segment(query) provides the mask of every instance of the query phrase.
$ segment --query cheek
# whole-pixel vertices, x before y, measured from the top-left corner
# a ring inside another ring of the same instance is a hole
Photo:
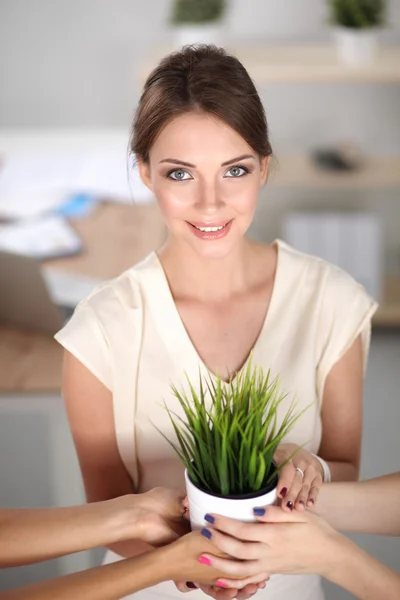
[[[225,203],[238,213],[241,214],[245,214],[254,211],[258,198],[259,190],[259,186],[257,182],[253,180],[247,180],[246,182],[244,177],[243,182],[236,182],[232,185],[226,185],[224,189],[224,199]]]
[[[190,201],[188,191],[183,189],[177,190],[169,184],[159,183],[154,186],[154,192],[158,202],[160,210],[166,219],[180,216],[187,208],[188,204]]]

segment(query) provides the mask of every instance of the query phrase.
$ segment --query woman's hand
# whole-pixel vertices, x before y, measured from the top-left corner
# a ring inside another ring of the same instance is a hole
[[[228,582],[222,581],[221,577],[226,577],[226,573],[217,568],[213,568],[203,559],[199,560],[200,556],[212,553],[216,557],[223,559],[227,555],[218,551],[213,543],[204,537],[200,532],[196,531],[182,537],[167,548],[168,558],[172,566],[171,578],[176,580],[184,578],[184,582],[176,584],[180,592],[188,592],[194,589],[198,588],[208,595],[219,600],[229,600],[233,598],[244,600],[248,598],[258,590],[265,587],[265,581],[269,576],[265,573],[254,573],[248,577],[236,577]]]
[[[208,516],[210,520],[214,519],[214,523],[202,530],[218,550],[233,558],[228,558],[206,553],[200,559],[209,563],[211,567],[235,577],[251,577],[259,573],[282,574],[286,573],[293,574],[309,573],[326,575],[326,570],[332,566],[344,538],[321,518],[307,511],[300,512],[284,513],[280,507],[269,506],[258,509],[258,513],[265,509],[265,514],[256,517],[259,523],[244,523],[216,515]],[[220,582],[229,586],[233,584],[233,580],[222,577]]]
[[[156,547],[171,543],[190,530],[189,522],[184,518],[185,510],[182,503],[186,493],[159,487],[142,494],[130,494],[108,501],[110,510],[114,512],[116,524],[119,533],[116,541],[123,541],[133,539],[139,539]]]
[[[241,589],[237,588],[235,589],[231,587],[228,589],[223,589],[217,586],[210,586],[198,585],[199,588],[206,594],[212,597],[216,600],[230,600],[235,597],[239,600],[246,600],[255,594],[260,589],[264,589],[269,578],[268,575],[257,583],[248,583]],[[180,591],[185,593],[196,588],[187,587],[187,582],[177,582],[176,580],[175,584]],[[190,510],[187,495],[182,502],[185,512],[184,517],[188,520],[190,520]],[[190,581],[189,584],[194,585]],[[237,581],[235,585],[239,585]]]
[[[279,473],[278,490],[278,495],[282,500],[282,509],[289,513],[294,508],[301,511],[316,504],[319,491],[323,482],[323,471],[320,462],[310,453],[294,444],[286,443],[280,445],[275,453],[274,460],[278,466],[286,461],[291,456],[290,460],[283,466]]]

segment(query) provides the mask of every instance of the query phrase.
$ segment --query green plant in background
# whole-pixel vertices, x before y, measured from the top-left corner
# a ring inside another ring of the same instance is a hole
[[[363,29],[373,27],[378,27],[384,24],[386,12],[386,0],[329,0],[331,17],[331,22],[340,26],[355,29]]]
[[[227,384],[218,377],[200,378],[199,394],[188,379],[189,395],[172,385],[172,390],[185,414],[184,420],[165,405],[172,423],[177,439],[176,444],[162,434],[175,450],[184,464],[193,483],[203,491],[222,496],[239,497],[263,490],[273,481],[282,465],[278,469],[272,459],[278,446],[305,410],[295,414],[295,402],[291,404],[278,427],[278,411],[286,395],[281,392],[278,378],[272,379],[269,369],[265,375],[261,368],[253,368],[250,360],[247,368]]]
[[[173,7],[172,18],[172,22],[175,24],[194,24],[212,22],[219,20],[223,17],[226,6],[226,0],[175,0]]]

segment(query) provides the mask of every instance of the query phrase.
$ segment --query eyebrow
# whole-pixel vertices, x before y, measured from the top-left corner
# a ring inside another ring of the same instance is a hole
[[[196,168],[196,165],[189,163],[185,161],[173,158],[167,158],[162,160],[161,159],[160,163],[168,163],[185,166],[187,167]],[[255,160],[255,155],[245,154],[231,159],[222,163],[221,166],[226,166],[233,163],[244,160],[248,159],[252,159]]]

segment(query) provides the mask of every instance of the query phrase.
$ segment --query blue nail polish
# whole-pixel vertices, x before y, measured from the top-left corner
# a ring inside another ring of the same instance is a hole
[[[256,507],[252,509],[255,516],[261,516],[265,515],[265,508],[260,507]]]
[[[210,523],[213,524],[215,521],[214,517],[208,514],[207,513],[204,517],[205,520]]]
[[[208,529],[204,528],[201,530],[201,534],[205,537],[209,539],[212,537],[212,534]]]

